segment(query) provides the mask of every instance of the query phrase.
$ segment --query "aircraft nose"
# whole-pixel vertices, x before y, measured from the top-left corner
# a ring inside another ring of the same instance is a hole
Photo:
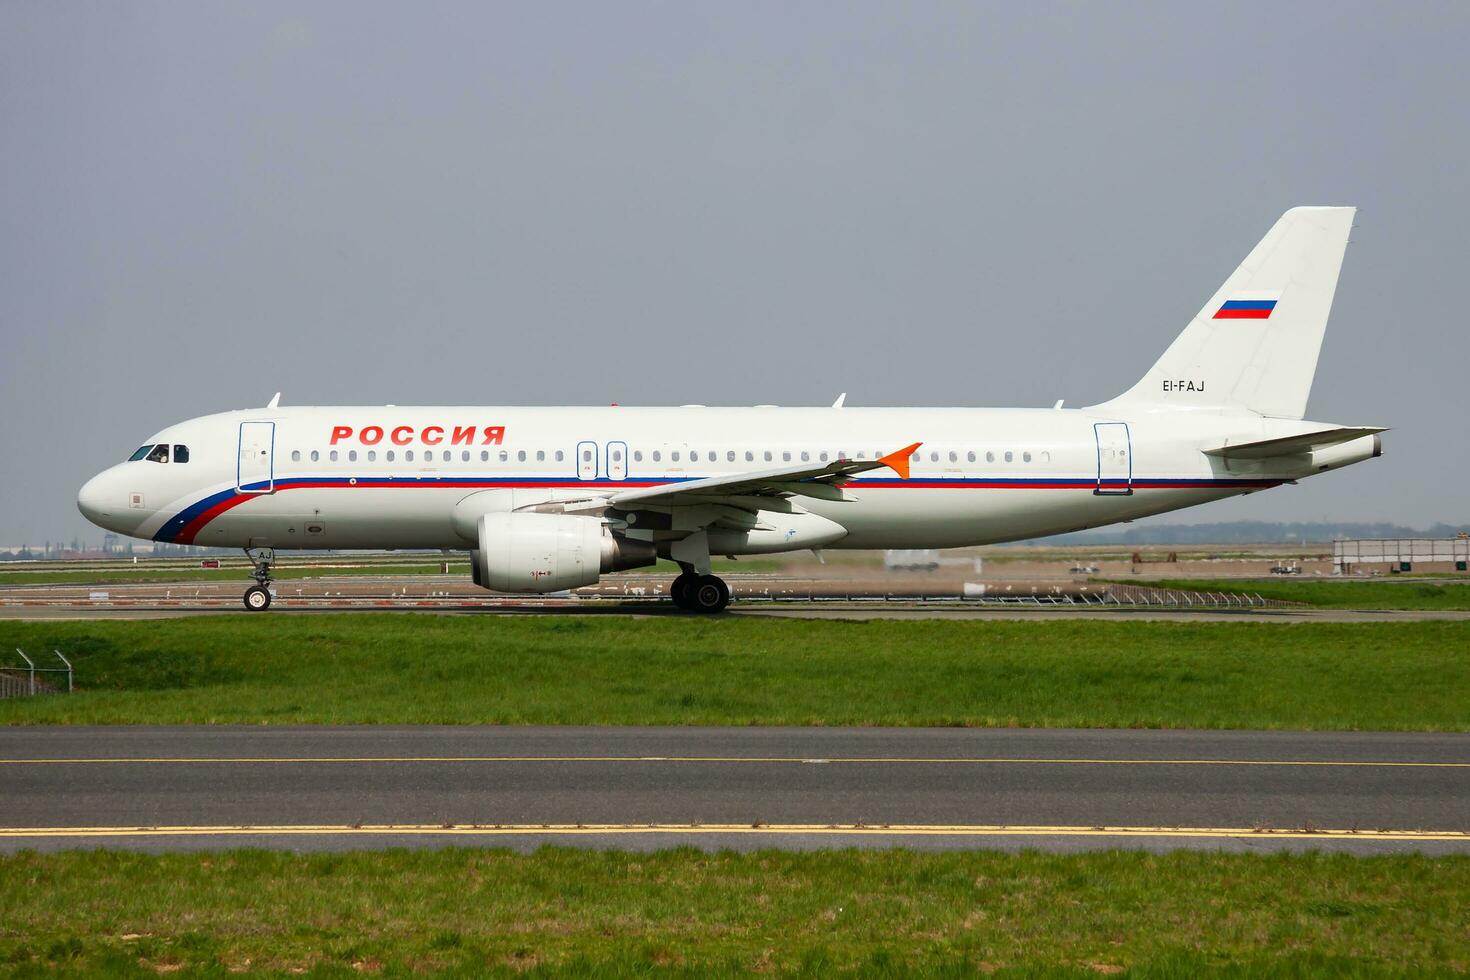
[[[87,481],[78,492],[77,503],[80,512],[93,524],[111,530],[109,523],[120,509],[123,501],[111,499],[114,495],[108,491],[112,482],[104,472]]]

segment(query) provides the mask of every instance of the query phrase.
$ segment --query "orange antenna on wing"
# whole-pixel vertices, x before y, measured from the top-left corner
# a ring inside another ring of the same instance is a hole
[[[882,457],[878,461],[895,471],[901,479],[908,479],[910,472],[910,456],[922,446],[922,442],[916,442],[907,447]]]

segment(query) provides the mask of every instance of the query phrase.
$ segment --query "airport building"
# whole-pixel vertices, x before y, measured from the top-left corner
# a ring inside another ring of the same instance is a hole
[[[1466,571],[1470,568],[1470,535],[1463,533],[1453,538],[1349,539],[1334,541],[1333,546],[1334,574],[1351,574],[1355,572]]]

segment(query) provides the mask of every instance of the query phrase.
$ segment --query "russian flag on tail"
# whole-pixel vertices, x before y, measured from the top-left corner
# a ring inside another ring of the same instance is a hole
[[[1256,298],[1236,298],[1225,301],[1214,315],[1212,319],[1269,319],[1280,297],[1258,297]]]

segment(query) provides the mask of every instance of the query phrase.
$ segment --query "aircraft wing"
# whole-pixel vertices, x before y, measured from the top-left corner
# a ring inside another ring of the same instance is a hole
[[[1262,459],[1310,452],[1330,446],[1386,431],[1384,427],[1341,427],[1284,437],[1237,444],[1204,450],[1205,454],[1218,457],[1252,459]]]
[[[923,443],[914,444],[875,460],[840,459],[819,466],[803,465],[756,472],[725,475],[675,484],[625,490],[614,494],[606,501],[609,505],[622,509],[639,506],[693,504],[701,497],[718,496],[807,496],[821,499],[842,500],[841,483],[856,474],[886,467],[895,471],[901,478],[908,479],[910,455]]]

